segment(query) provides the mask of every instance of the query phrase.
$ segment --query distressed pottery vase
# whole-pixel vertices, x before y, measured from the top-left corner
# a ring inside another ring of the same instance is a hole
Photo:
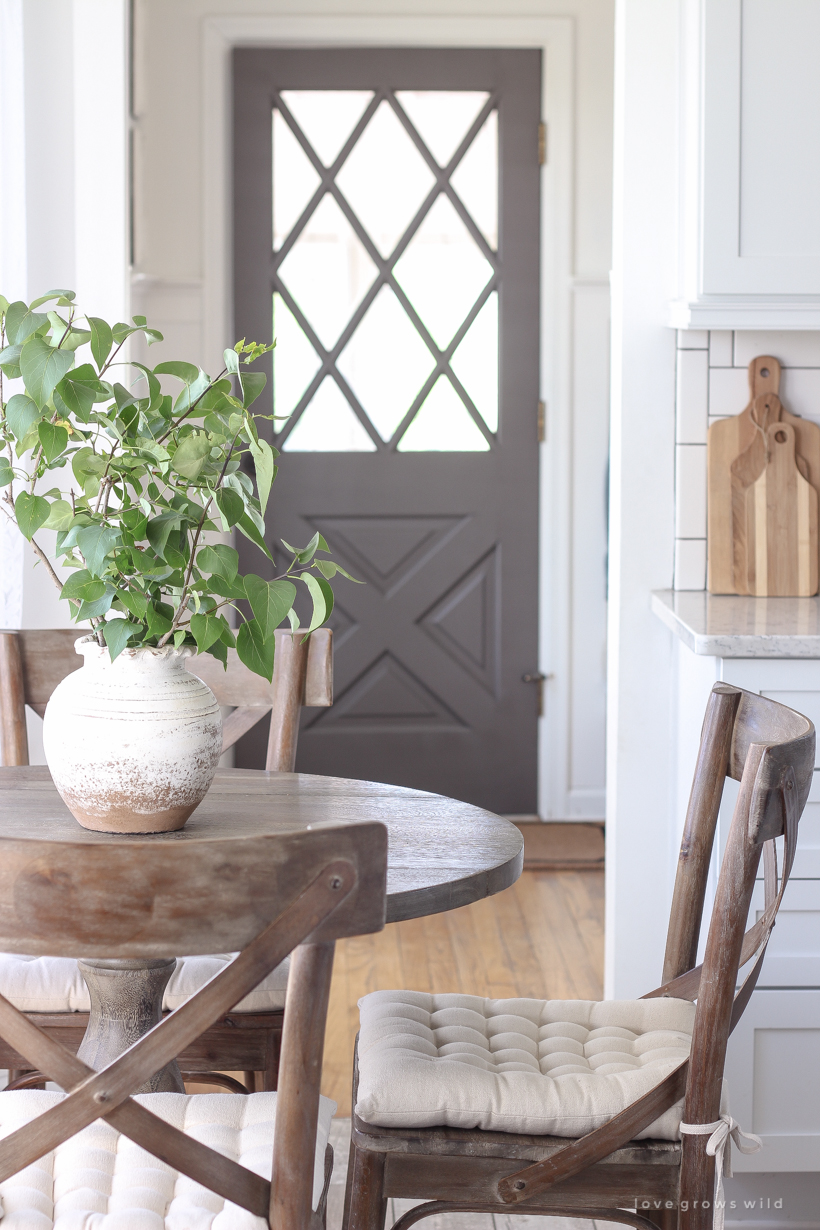
[[[125,649],[112,664],[108,650],[90,636],[77,640],[75,648],[84,658],[83,667],[64,678],[54,691],[45,711],[43,736],[46,759],[56,788],[80,825],[97,831],[139,833],[172,831],[182,828],[211,785],[221,752],[222,728],[220,708],[211,690],[184,666],[191,649],[170,647]]]

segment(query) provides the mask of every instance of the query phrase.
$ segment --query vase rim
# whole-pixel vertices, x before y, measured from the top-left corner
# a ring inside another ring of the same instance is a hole
[[[195,655],[195,650],[190,646],[184,646],[176,647],[170,643],[160,647],[144,645],[123,649],[115,660],[126,659],[134,660],[148,657],[169,660],[181,660]],[[108,645],[99,646],[93,633],[88,633],[74,642],[75,652],[85,657],[108,658]]]

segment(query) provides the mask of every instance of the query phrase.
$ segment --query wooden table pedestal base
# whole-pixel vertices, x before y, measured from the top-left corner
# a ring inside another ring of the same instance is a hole
[[[163,992],[176,966],[176,959],[80,959],[78,965],[89,992],[91,1004],[88,1025],[77,1055],[82,1060],[97,1071],[103,1069],[137,1041],[161,1020]],[[133,1092],[139,1093],[160,1092],[186,1092],[176,1060],[172,1061]]]

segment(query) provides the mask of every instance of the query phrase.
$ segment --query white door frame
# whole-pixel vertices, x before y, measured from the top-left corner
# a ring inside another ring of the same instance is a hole
[[[538,808],[542,818],[584,818],[570,800],[571,619],[572,433],[572,281],[574,92],[574,20],[569,17],[385,16],[272,15],[206,17],[202,24],[201,71],[204,186],[203,217],[203,337],[206,362],[216,362],[231,332],[231,270],[230,141],[231,127],[230,54],[238,46],[317,47],[370,46],[505,47],[542,49],[544,68],[542,117],[548,128],[548,158],[542,174],[541,397],[548,406],[549,440],[541,445],[539,585],[539,669],[547,676],[545,714],[538,724]],[[533,444],[536,448],[536,407],[532,407]]]

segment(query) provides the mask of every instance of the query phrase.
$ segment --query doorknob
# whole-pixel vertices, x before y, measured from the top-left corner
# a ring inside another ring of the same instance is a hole
[[[536,684],[538,687],[538,717],[543,715],[543,684],[554,676],[550,673],[546,674],[536,670],[536,671],[522,675],[522,682]]]

